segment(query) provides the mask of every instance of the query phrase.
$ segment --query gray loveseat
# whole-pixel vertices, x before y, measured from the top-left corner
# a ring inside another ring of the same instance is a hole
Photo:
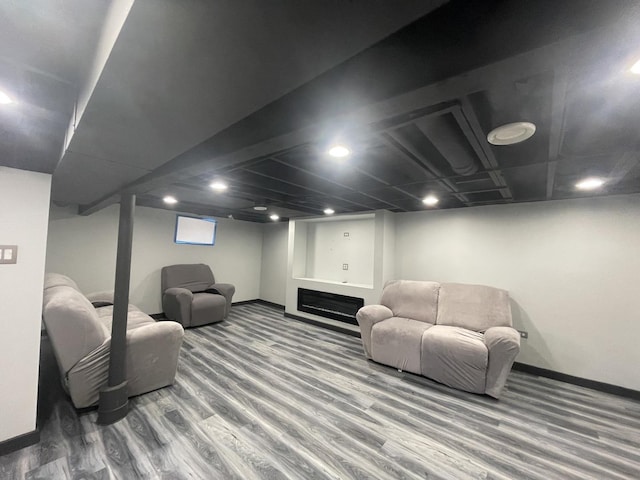
[[[489,286],[421,281],[396,280],[386,283],[379,305],[366,305],[358,311],[356,317],[361,329],[361,336],[366,357],[380,363],[425,376],[451,387],[475,393],[483,393],[498,399],[520,348],[520,335],[513,327],[508,292]]]
[[[60,370],[63,386],[77,409],[97,405],[100,390],[107,386],[113,309],[111,292],[105,292],[83,295],[74,281],[63,275],[48,272],[45,276],[43,307],[43,319]],[[176,374],[178,357],[184,334],[182,326],[174,322],[157,322],[134,306],[129,304],[128,313],[126,366],[128,386],[128,395],[133,396],[151,391],[172,384]]]

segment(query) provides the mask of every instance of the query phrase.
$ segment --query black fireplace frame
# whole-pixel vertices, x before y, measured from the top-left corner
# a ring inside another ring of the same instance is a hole
[[[364,299],[359,297],[355,297],[320,291],[302,288],[298,288],[297,305],[297,310],[303,312],[310,313],[319,316],[336,320],[355,325],[358,325],[355,315],[358,310],[364,306]]]

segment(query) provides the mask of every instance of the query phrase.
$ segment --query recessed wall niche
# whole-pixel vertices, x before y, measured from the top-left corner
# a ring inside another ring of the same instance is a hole
[[[364,215],[354,218],[331,221],[305,222],[306,232],[300,239],[300,248],[305,250],[304,237],[306,237],[306,255],[300,257],[304,262],[304,273],[303,278],[373,287],[374,240],[375,230],[374,215]]]
[[[378,300],[384,284],[387,280],[393,279],[394,272],[393,257],[395,224],[393,214],[386,211],[371,213],[293,220],[289,221],[289,251],[286,300],[285,312],[327,323],[334,321],[297,310],[297,293],[300,288],[360,298],[364,299],[365,304],[372,303]]]

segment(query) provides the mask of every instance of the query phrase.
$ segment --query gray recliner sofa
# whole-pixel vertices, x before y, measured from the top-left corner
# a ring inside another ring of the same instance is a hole
[[[193,327],[222,321],[228,316],[236,286],[225,283],[216,283],[215,278],[209,266],[205,264],[178,264],[162,267],[161,274],[162,304],[164,313],[167,318],[178,322],[185,327]]]
[[[520,347],[520,334],[513,328],[508,292],[490,286],[422,281],[394,280],[385,285],[379,305],[366,305],[357,312],[356,317],[361,329],[361,336],[366,357],[380,363],[425,376],[454,388],[499,398]]]
[[[98,403],[100,390],[107,386],[113,310],[113,296],[111,292],[98,292],[84,296],[73,280],[66,276],[48,272],[45,276],[43,303],[43,319],[59,368],[63,385],[76,408],[90,407]],[[184,335],[183,327],[176,322],[157,322],[133,305],[128,306],[126,369],[128,396],[135,396],[172,384],[176,376],[178,358]]]

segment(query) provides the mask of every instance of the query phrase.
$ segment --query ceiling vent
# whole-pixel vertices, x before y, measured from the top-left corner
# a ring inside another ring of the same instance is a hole
[[[461,128],[451,113],[428,118],[418,124],[418,126],[423,133],[447,161],[456,174],[465,176],[475,174],[478,170],[477,158]]]

